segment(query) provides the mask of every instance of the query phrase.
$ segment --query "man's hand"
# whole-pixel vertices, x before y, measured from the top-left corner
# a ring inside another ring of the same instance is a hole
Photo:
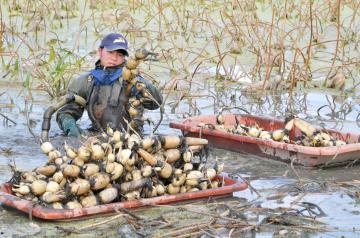
[[[67,134],[69,136],[80,137],[81,133],[80,128],[76,125],[76,121],[75,120],[72,116],[68,115],[67,115],[63,117],[62,122],[62,128],[66,135]]]

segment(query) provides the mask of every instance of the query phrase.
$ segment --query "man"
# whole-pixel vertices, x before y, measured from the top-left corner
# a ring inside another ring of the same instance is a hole
[[[122,79],[122,71],[126,61],[126,56],[129,56],[128,51],[128,42],[122,34],[112,33],[103,38],[98,50],[99,59],[96,63],[94,69],[70,83],[68,90],[68,94],[76,94],[84,98],[87,102],[86,109],[93,124],[93,129],[97,130],[104,129],[109,126],[113,129],[127,129],[127,124],[131,119],[127,109],[130,97],[142,97],[141,92],[137,91],[135,86],[131,88],[130,93],[126,90],[128,86],[128,82]],[[60,109],[57,114],[56,119],[59,126],[67,135],[80,137],[81,131],[75,122],[81,117],[85,109],[75,103],[69,103]],[[142,100],[142,104],[144,108],[152,110],[158,109],[162,102],[162,96],[158,91],[151,83],[139,76],[135,78],[145,84],[148,92],[150,92],[152,99]]]

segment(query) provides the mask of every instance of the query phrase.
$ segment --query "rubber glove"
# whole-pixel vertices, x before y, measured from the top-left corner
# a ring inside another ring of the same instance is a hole
[[[81,133],[80,128],[76,125],[76,121],[75,120],[72,116],[68,115],[64,115],[62,119],[61,125],[62,125],[63,130],[67,135],[72,136],[79,137]]]

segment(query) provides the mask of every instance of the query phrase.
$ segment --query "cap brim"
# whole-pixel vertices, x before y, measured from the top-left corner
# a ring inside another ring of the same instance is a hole
[[[127,49],[123,47],[116,46],[114,47],[104,47],[106,50],[110,52],[111,51],[121,50],[124,51],[126,56],[129,56]]]

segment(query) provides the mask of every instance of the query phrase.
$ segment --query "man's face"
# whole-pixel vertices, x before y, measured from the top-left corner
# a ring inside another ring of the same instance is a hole
[[[125,55],[123,54],[119,51],[108,51],[104,48],[99,48],[98,51],[99,56],[101,63],[102,66],[107,67],[112,67],[117,66],[125,62]]]

